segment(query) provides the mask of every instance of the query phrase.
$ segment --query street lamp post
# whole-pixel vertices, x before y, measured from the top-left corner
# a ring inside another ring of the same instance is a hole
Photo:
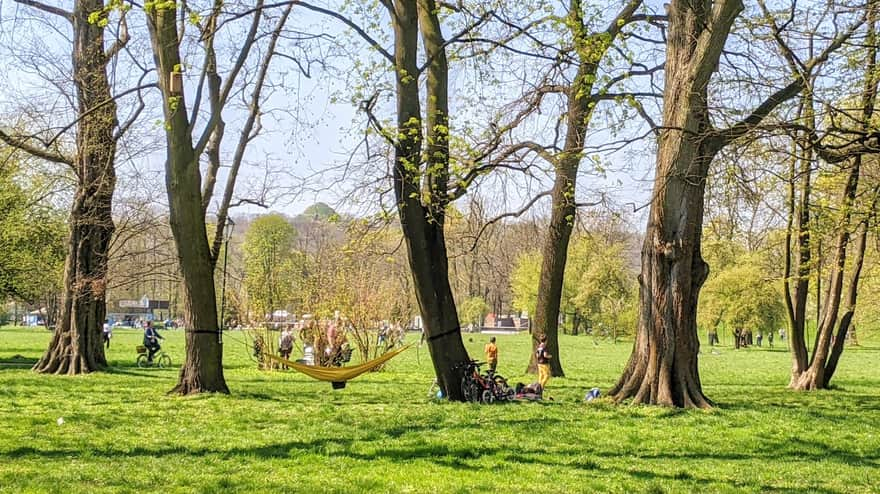
[[[224,230],[224,239],[225,243],[224,250],[223,278],[222,282],[221,295],[220,327],[220,331],[218,333],[218,341],[222,346],[222,335],[225,328],[225,294],[227,274],[228,256],[228,251],[229,241],[234,230],[235,224],[231,218],[227,218]]]

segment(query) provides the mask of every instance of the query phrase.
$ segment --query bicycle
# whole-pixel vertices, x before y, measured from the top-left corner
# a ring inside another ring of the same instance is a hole
[[[146,346],[138,345],[136,348],[138,354],[136,358],[136,365],[140,368],[148,368],[153,367],[164,368],[172,366],[172,361],[170,356],[161,349],[154,355],[152,362],[148,358],[148,351]]]
[[[482,363],[471,359],[471,361],[459,364],[458,368],[464,368],[461,384],[462,394],[466,401],[488,404],[498,400],[512,400],[515,394],[509,386],[505,378],[491,371],[483,374],[479,371]]]

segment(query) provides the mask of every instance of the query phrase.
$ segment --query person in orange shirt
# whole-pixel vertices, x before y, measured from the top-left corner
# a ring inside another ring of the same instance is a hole
[[[489,343],[487,343],[484,349],[489,370],[493,373],[496,371],[497,365],[498,355],[498,351],[496,343],[496,339],[493,335],[490,339]]]

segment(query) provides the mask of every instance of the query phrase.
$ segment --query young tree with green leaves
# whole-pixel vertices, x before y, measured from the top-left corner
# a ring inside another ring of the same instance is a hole
[[[734,263],[726,266],[719,266],[717,273],[709,277],[703,289],[700,301],[698,321],[703,328],[713,329],[723,324],[729,335],[735,328],[750,329],[754,332],[759,330],[764,332],[775,331],[785,319],[785,309],[780,299],[778,279],[768,275],[765,264],[756,254],[740,256]]]
[[[595,329],[601,326],[616,332],[626,323],[626,307],[634,302],[633,296],[634,289],[633,284],[634,274],[628,266],[624,252],[625,244],[589,235],[575,236],[570,244],[560,304],[562,312],[574,315],[573,328],[583,322]],[[521,310],[534,311],[537,303],[541,268],[541,255],[534,251],[523,254],[518,260],[511,279],[515,307]]]
[[[20,164],[9,149],[3,149],[0,168],[0,300],[15,299],[31,304],[37,304],[48,295],[53,295],[61,289],[62,274],[65,254],[65,224],[59,211],[45,205],[34,198],[42,196],[42,191],[29,190],[21,185]]]
[[[302,273],[302,254],[295,250],[296,231],[292,224],[281,214],[267,214],[254,219],[246,233],[243,247],[244,253],[245,277],[244,282],[251,308],[258,320],[262,320],[277,309],[291,308],[292,300]]]

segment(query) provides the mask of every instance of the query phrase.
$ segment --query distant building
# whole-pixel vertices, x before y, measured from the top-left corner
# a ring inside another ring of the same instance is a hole
[[[117,324],[124,326],[135,326],[138,321],[148,321],[161,320],[170,318],[169,300],[150,300],[146,294],[139,300],[119,300],[108,304],[107,313],[107,319],[111,325]]]
[[[529,329],[529,317],[521,317],[518,315],[512,315],[508,314],[504,315],[500,314],[488,313],[484,320],[483,327],[484,328],[520,329],[518,330]]]

